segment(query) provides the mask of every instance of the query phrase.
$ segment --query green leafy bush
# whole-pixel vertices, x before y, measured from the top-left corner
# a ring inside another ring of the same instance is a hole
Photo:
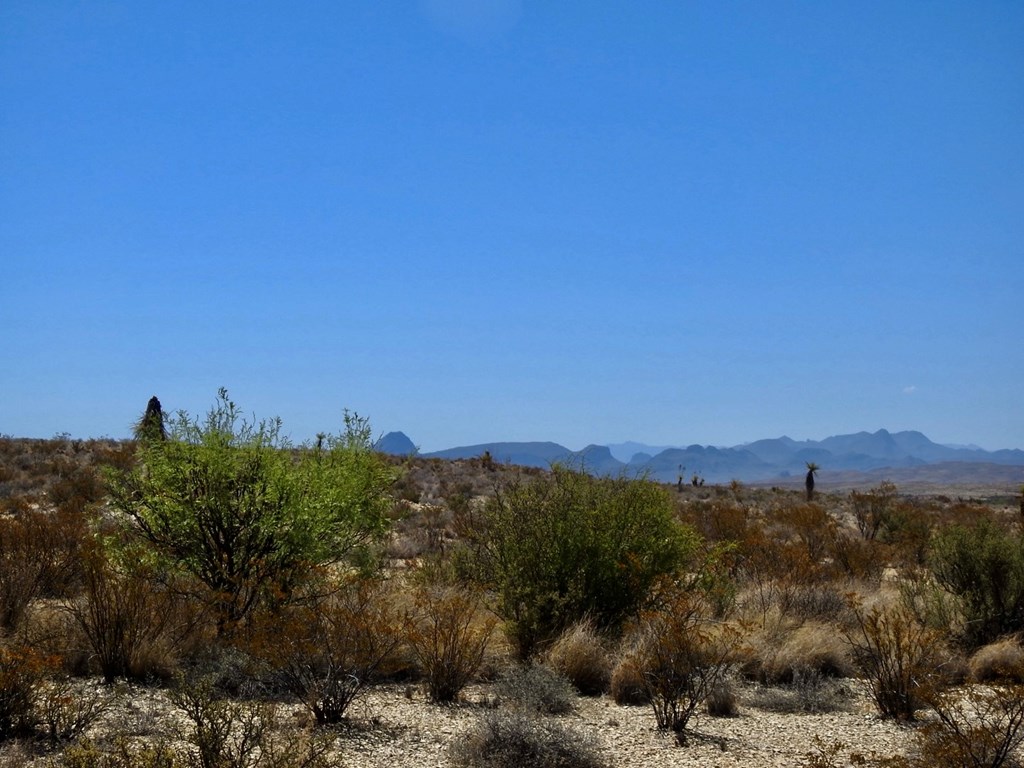
[[[967,645],[976,647],[995,641],[1001,636],[1024,630],[1024,539],[991,520],[983,518],[973,525],[954,525],[937,532],[932,543],[931,564],[935,579],[944,588],[957,597],[964,615],[964,632]]]
[[[315,446],[293,450],[281,433],[281,420],[246,422],[224,388],[202,422],[183,412],[171,419],[168,440],[144,441],[138,447],[140,463],[130,470],[111,472],[111,504],[134,524],[134,532],[150,549],[163,569],[183,571],[201,584],[216,615],[219,632],[232,631],[265,597],[288,598],[315,567],[354,556],[386,531],[391,471],[371,448],[370,429],[366,421],[346,413],[346,433],[340,437],[327,437]]]
[[[549,474],[526,481],[514,481],[497,491],[469,532],[470,572],[498,592],[498,612],[507,622],[507,631],[519,657],[525,659],[573,624],[588,618],[600,629],[615,628],[644,605],[656,579],[679,570],[697,549],[698,535],[675,520],[671,497],[660,485],[644,480],[597,478],[556,465]]]

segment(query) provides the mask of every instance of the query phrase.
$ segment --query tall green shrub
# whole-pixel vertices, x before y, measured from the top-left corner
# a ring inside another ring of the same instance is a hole
[[[972,525],[955,525],[937,532],[932,543],[931,564],[935,578],[940,585],[958,598],[963,613],[965,641],[974,648],[993,641],[1004,635],[1024,630],[1024,539],[1018,534],[1010,531],[991,520],[983,519]]]
[[[164,569],[183,572],[202,585],[215,612],[219,629],[225,632],[249,615],[263,596],[288,597],[314,568],[354,556],[387,529],[388,490],[393,479],[389,467],[372,451],[367,421],[346,413],[346,433],[295,450],[282,435],[280,419],[248,423],[223,388],[203,421],[182,412],[170,420],[168,440],[140,442],[137,466],[110,474],[111,503],[131,524],[131,530]]]
[[[597,478],[556,465],[550,474],[526,481],[515,481],[497,492],[471,530],[471,565],[476,576],[497,590],[499,614],[506,620],[510,638],[522,659],[572,625],[587,618],[600,629],[614,629],[643,606],[656,579],[679,570],[697,549],[698,535],[675,520],[671,498],[663,488],[646,480]]]

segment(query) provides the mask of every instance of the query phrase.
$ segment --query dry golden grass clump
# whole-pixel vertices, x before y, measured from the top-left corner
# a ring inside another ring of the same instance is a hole
[[[629,649],[620,656],[612,671],[609,686],[609,691],[616,704],[622,706],[629,706],[646,705],[650,703],[650,698],[639,663],[636,649]]]
[[[809,622],[798,626],[755,635],[750,641],[752,656],[745,670],[748,676],[767,684],[790,684],[809,675],[830,678],[851,677],[855,672],[848,645],[836,630],[835,626],[820,622]]]
[[[582,695],[600,695],[607,690],[612,675],[611,660],[606,644],[590,622],[581,622],[564,632],[547,652],[547,664],[569,680]]]
[[[1024,650],[1018,637],[1014,636],[1002,639],[977,650],[969,660],[968,667],[971,679],[977,682],[990,682],[994,681],[1024,683]]]

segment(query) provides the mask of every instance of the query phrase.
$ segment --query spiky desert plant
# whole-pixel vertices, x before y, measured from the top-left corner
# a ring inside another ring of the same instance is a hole
[[[805,485],[807,494],[807,500],[812,502],[815,485],[815,475],[820,468],[814,461],[805,463],[808,470],[805,481]]]
[[[161,403],[157,397],[153,395],[148,402],[146,410],[134,429],[134,434],[137,440],[151,442],[167,440],[167,435]]]

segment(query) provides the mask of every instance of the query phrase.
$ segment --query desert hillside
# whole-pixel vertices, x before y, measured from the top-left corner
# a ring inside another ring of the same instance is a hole
[[[899,486],[888,475],[865,489],[816,480],[814,488],[652,482],[518,466],[491,459],[403,458],[379,454],[351,439],[313,450],[246,444],[2,439],[0,452],[0,765],[107,766],[659,766],[1014,765],[1020,754],[1024,708],[1024,552],[1021,491],[993,476],[968,484]],[[320,542],[298,542],[306,560],[282,560],[309,509],[321,509]],[[211,575],[228,555],[249,565],[218,582]]]

